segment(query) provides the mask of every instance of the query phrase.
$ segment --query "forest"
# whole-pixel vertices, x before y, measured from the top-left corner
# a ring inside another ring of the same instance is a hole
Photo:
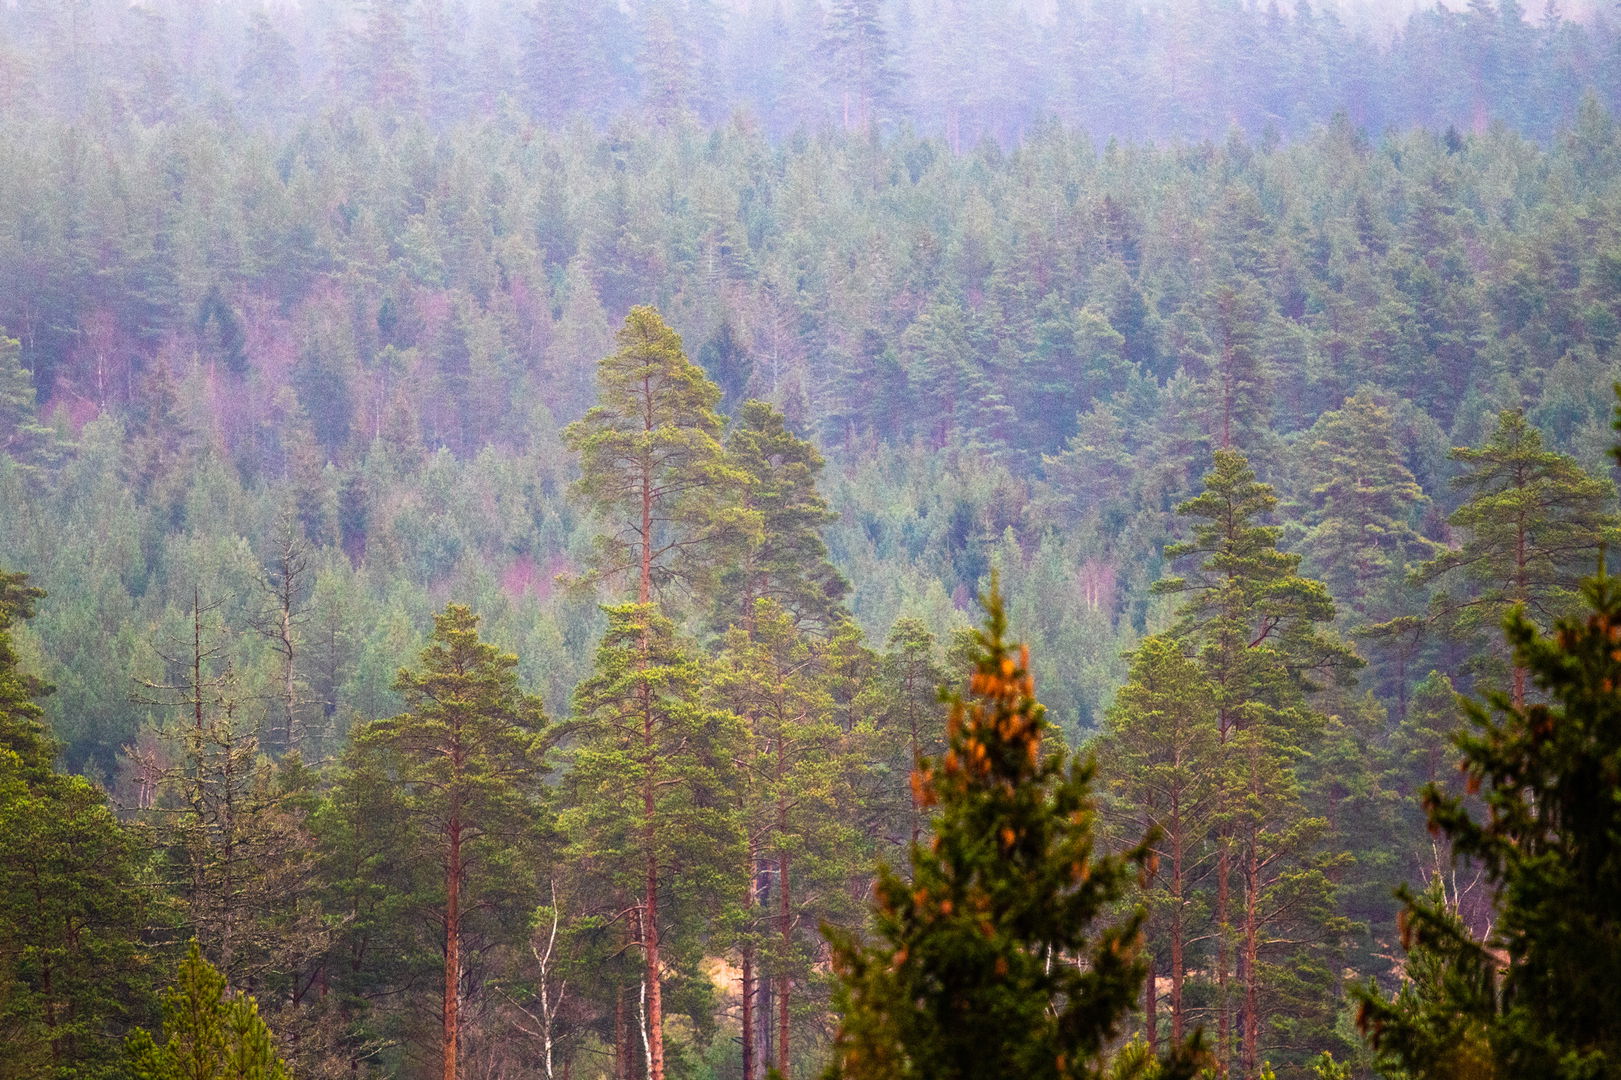
[[[781,3],[409,0],[297,5],[205,0],[0,0],[0,1080],[455,1080],[830,1077],[1605,1077],[1621,1075],[1621,876],[1618,586],[1615,398],[1621,344],[1621,13],[1482,0],[1403,13],[1220,0],[785,0]]]

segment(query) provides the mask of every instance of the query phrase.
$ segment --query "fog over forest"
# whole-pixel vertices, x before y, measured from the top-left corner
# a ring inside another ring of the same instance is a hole
[[[1621,1075],[1620,698],[1616,393],[1621,350],[1621,9],[1605,2],[1129,0],[240,0],[0,0],[0,1080],[396,1080],[890,1078],[1606,1078]]]

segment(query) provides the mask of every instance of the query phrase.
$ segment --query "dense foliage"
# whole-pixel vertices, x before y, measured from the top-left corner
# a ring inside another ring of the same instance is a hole
[[[1195,1033],[1228,1076],[1403,1073],[1438,1045],[1583,1075],[1614,1049],[1545,989],[1589,978],[1567,930],[1607,941],[1606,888],[1548,918],[1544,901],[1607,879],[1600,808],[1556,794],[1613,789],[1597,623],[1615,586],[1579,586],[1618,539],[1608,411],[1621,348],[1621,31],[1609,12],[1531,22],[1507,0],[1363,29],[1310,6],[954,3],[519,5],[390,0],[281,7],[76,0],[0,7],[0,1077],[169,1075],[189,1034],[122,1041],[182,1000],[266,1075],[346,1076],[804,1077],[828,1064],[949,1072],[998,1039],[1055,1075],[1139,1075]],[[1375,985],[1380,1045],[1365,1050],[1342,992],[1347,975]],[[1495,702],[1456,775],[1457,692]],[[990,724],[1012,794],[964,779]],[[1408,964],[1395,971],[1399,880],[1422,892]],[[995,571],[1008,591],[987,638],[964,629]],[[1039,645],[1028,661],[1004,645],[1007,624]],[[157,972],[180,962],[181,985],[160,1001]],[[1059,769],[1061,744],[1098,764]],[[986,938],[968,908],[999,911]]]

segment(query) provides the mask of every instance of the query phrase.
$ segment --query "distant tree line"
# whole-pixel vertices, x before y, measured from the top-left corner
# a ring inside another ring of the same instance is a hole
[[[631,123],[724,125],[737,116],[778,138],[828,129],[862,132],[911,128],[964,152],[989,139],[1011,148],[1054,120],[1104,139],[1222,139],[1231,128],[1253,137],[1296,135],[1340,113],[1371,133],[1419,126],[1479,133],[1496,122],[1543,140],[1570,122],[1584,93],[1614,108],[1621,104],[1621,23],[1610,6],[1596,4],[1562,16],[1559,6],[1496,0],[1425,6],[1393,25],[1346,22],[1334,3],[1221,3],[1204,0],[1066,0],[1045,4],[1006,0],[789,0],[783,3],[728,3],[721,0],[534,0],[513,4],[463,0],[355,0],[307,5],[74,0],[66,4],[19,3],[0,6],[0,106],[26,115],[66,117],[105,128],[160,125],[185,117],[234,120],[270,130],[338,108],[361,108],[438,128],[515,113],[553,127]]]

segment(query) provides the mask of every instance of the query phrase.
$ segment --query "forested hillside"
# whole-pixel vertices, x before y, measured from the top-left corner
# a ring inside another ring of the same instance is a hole
[[[1618,537],[1611,420],[1621,335],[1621,25],[1530,17],[1509,2],[1361,27],[1303,5],[1190,4],[468,5],[427,2],[273,8],[87,1],[0,6],[0,931],[0,1078],[125,1076],[124,1033],[160,1027],[157,993],[196,938],[173,1000],[209,1000],[249,1043],[305,1076],[743,1077],[821,1069],[837,1027],[826,925],[859,958],[877,860],[949,877],[953,852],[912,846],[959,820],[927,794],[970,750],[937,701],[939,686],[1030,688],[997,667],[1011,646],[967,633],[994,573],[1057,741],[1097,760],[1095,778],[1024,778],[1097,813],[1096,836],[1141,871],[1137,901],[1121,862],[1050,948],[1081,952],[1078,923],[1143,908],[1145,990],[1128,1028],[1164,1050],[1203,1026],[1212,1061],[1245,1078],[1377,1065],[1353,1025],[1346,981],[1398,985],[1397,883],[1414,882],[1471,934],[1494,926],[1491,866],[1426,833],[1421,787],[1455,791],[1456,692],[1534,705],[1546,690],[1500,632],[1516,608],[1540,631],[1583,609],[1578,585]],[[150,1038],[142,1078],[170,1075]],[[222,988],[257,995],[260,1022]]]

